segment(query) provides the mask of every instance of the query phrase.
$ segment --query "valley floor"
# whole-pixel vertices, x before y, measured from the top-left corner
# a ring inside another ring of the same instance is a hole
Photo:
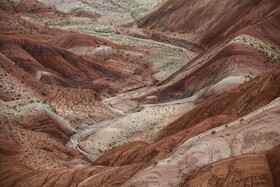
[[[230,31],[220,34],[226,38],[208,45],[202,43],[199,48],[197,37],[186,35],[184,42],[181,33],[162,32],[151,26],[144,25],[160,19],[149,20],[143,23],[143,28],[135,28],[135,24],[147,18],[143,15],[155,9],[155,13],[166,7],[170,1],[154,0],[145,1],[99,0],[94,2],[88,1],[62,1],[56,4],[48,0],[4,1],[0,4],[0,186],[244,186],[248,185],[267,186],[279,186],[280,156],[280,72],[279,65],[280,61],[279,24],[280,9],[268,4],[258,5],[265,10],[270,8],[274,10],[255,23],[238,30],[227,36]],[[275,30],[272,35],[264,26]],[[244,24],[234,23],[231,29]],[[193,2],[193,7],[199,6]],[[204,4],[197,4],[203,8]],[[194,38],[193,43],[188,41]]]

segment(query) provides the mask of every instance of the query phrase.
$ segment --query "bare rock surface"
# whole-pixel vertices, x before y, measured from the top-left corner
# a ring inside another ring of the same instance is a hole
[[[259,186],[273,186],[273,179],[271,174],[269,165],[264,155],[245,155],[241,156],[235,157],[218,162],[212,164],[202,168],[192,177],[188,180],[186,184],[184,184],[185,187],[198,186],[244,186],[248,185]]]
[[[177,186],[183,183],[185,179],[192,175],[197,169],[210,163],[234,156],[245,154],[253,154],[265,152],[278,146],[280,141],[279,137],[280,129],[278,121],[280,120],[278,115],[280,103],[278,99],[270,104],[242,118],[242,120],[238,120],[221,127],[214,128],[190,139],[177,148],[177,151],[165,159],[158,161],[157,163],[138,173],[129,181],[123,186],[148,186],[152,185],[163,186]]]

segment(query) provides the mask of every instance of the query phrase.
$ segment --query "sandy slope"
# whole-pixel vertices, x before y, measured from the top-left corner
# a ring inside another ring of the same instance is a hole
[[[124,117],[110,121],[108,126],[97,131],[81,142],[80,145],[83,150],[94,155],[95,159],[111,148],[130,142],[137,140],[138,141],[152,142],[156,139],[158,132],[176,119],[194,108],[198,103],[202,103],[215,97],[225,91],[237,85],[241,84],[250,80],[256,76],[275,66],[273,63],[263,63],[263,56],[248,44],[250,47],[236,41],[240,38],[236,38],[233,42],[228,45],[217,54],[200,65],[201,59],[191,62],[193,63],[188,69],[191,73],[176,83],[170,84],[174,79],[161,87],[156,88],[155,90],[160,90],[149,96],[139,99],[128,98],[124,99],[129,93],[113,98],[105,100],[105,104],[113,111],[123,115],[127,112],[131,112]],[[159,105],[141,105],[141,103],[154,102],[159,100],[159,97],[161,102],[166,101],[170,101]],[[169,128],[167,131],[172,132],[176,130],[170,125],[171,131]],[[186,75],[186,70],[180,74],[178,76]],[[169,102],[175,100],[176,98],[176,102]],[[140,105],[137,101],[140,100]],[[266,47],[270,50],[272,48]]]
[[[227,0],[227,1],[222,0],[216,1],[187,1],[177,0],[175,1],[171,0],[165,2],[160,8],[128,25],[128,28],[122,32],[143,37],[152,38],[156,40],[171,43],[198,51],[206,49],[219,42],[233,36],[237,32],[242,29],[260,22],[264,21],[274,14],[278,10],[279,12],[279,4],[277,0],[269,1],[261,1],[253,2],[249,0],[240,2]]]
[[[251,153],[251,154],[264,152],[279,146],[280,138],[279,140],[280,127],[278,121],[280,120],[278,115],[280,107],[279,98],[268,105],[238,120],[221,127],[212,129],[188,140],[176,149],[178,150],[167,158],[159,161],[152,166],[138,173],[123,186],[148,186],[152,185],[163,186],[177,186],[183,183],[186,178],[193,174],[196,170],[205,165],[223,159],[238,155]],[[255,183],[258,183],[257,178]]]

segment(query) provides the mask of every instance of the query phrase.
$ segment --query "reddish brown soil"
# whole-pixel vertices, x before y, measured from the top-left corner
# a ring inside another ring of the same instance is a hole
[[[131,35],[135,35],[139,37],[145,37],[164,42],[170,43],[200,52],[204,49],[207,49],[215,44],[233,37],[245,28],[251,30],[251,33],[265,34],[270,33],[269,38],[277,37],[276,30],[279,30],[277,22],[279,26],[279,3],[277,0],[267,1],[258,0],[253,2],[249,0],[243,1],[222,1],[224,0],[206,2],[196,1],[169,0],[165,2],[165,4],[155,11],[132,23],[118,28],[123,32]],[[131,26],[136,27],[142,31],[146,36],[140,35],[130,29]],[[271,25],[266,22],[274,23],[272,24],[278,28],[270,29]],[[278,9],[278,13],[274,12]]]
[[[106,153],[95,162],[94,164],[110,166],[120,166],[140,162],[138,163],[147,162],[151,164],[156,161],[165,158],[174,151],[175,148],[190,138],[212,128],[226,124],[267,104],[271,101],[280,96],[280,87],[279,89],[280,73],[279,68],[275,68],[272,72],[267,72],[256,78],[221,95],[221,96],[202,105],[189,112],[184,116],[168,126],[163,130],[162,135],[159,140],[152,144],[148,144],[141,142],[134,142],[112,149]]]
[[[154,71],[150,65],[142,59],[140,54],[144,55],[148,53],[147,49],[140,47],[135,47],[121,46],[105,40],[82,34],[71,34],[70,32],[56,29],[49,29],[34,24],[24,20],[17,16],[16,12],[11,13],[6,11],[0,10],[0,19],[1,23],[0,36],[0,51],[3,54],[29,73],[37,76],[44,83],[54,86],[59,86],[88,88],[105,95],[112,95],[126,89],[130,89],[153,83],[152,73]],[[34,11],[29,13],[25,11],[26,7],[39,7],[34,1],[23,1],[16,6],[23,6],[21,14],[26,14],[35,15]],[[130,52],[138,55],[130,55]],[[41,15],[42,11],[37,13]],[[120,87],[119,83],[123,84]]]
[[[240,74],[248,74],[247,78],[250,79],[256,75],[267,70],[276,65],[265,62],[267,57],[249,45],[239,44],[234,44],[230,44],[209,60],[202,66],[198,69],[188,74],[177,82],[154,93],[154,100],[145,101],[147,100],[144,98],[138,98],[139,101],[153,103],[164,102],[172,100],[181,99],[192,96],[205,87],[207,89],[223,79],[224,78]],[[259,20],[254,24],[243,28],[235,29],[226,38],[222,39],[218,37],[212,37],[212,39],[218,39],[220,42],[211,41],[207,41],[207,47],[205,47],[210,49],[204,51],[193,60],[184,66],[178,71],[163,81],[158,84],[159,85],[167,84],[172,81],[178,75],[191,69],[191,67],[198,65],[206,60],[201,60],[204,56],[217,50],[218,46],[223,46],[231,39],[236,36],[246,34],[252,36],[269,43],[275,47],[279,47],[279,40],[280,30],[278,25],[280,24],[279,20],[280,11],[278,5],[276,9],[270,14]],[[206,99],[215,98],[218,93],[212,92],[204,93],[197,102],[202,102]],[[152,32],[156,32],[157,29],[153,28]],[[279,62],[280,58],[276,61],[270,60],[273,62]],[[256,5],[259,9],[260,4],[255,4]],[[175,16],[171,13],[167,15]],[[219,36],[224,38],[224,34]]]
[[[272,70],[264,73],[254,79],[231,90],[226,92],[220,96],[215,99],[209,101],[202,105],[197,107],[169,125],[162,131],[162,138],[172,135],[184,129],[186,129],[198,123],[203,120],[216,115],[233,115],[237,117],[241,117],[248,114],[253,111],[267,104],[273,100],[280,96],[280,71],[279,66]]]
[[[266,154],[267,159],[270,167],[271,168],[271,172],[273,176],[274,187],[275,186],[279,186],[280,184],[280,149],[279,147],[277,148],[272,150],[267,153]]]
[[[10,120],[7,118],[1,119],[0,127],[1,129],[0,137],[1,141],[1,162],[6,162],[13,163],[17,162],[25,164],[32,168],[36,170],[43,170],[57,168],[72,167],[76,167],[80,165],[88,165],[89,160],[81,154],[63,145],[62,142],[64,142],[63,138],[55,138],[59,129],[55,132],[48,130],[42,130],[34,129],[35,123],[34,123],[32,128],[27,126],[16,120]],[[60,127],[53,124],[47,126],[52,126],[55,128]],[[64,136],[64,139],[69,137]],[[31,123],[33,121],[28,121]],[[51,135],[47,134],[50,133]]]
[[[212,128],[220,126],[238,118],[231,116],[226,116],[220,115],[222,116],[214,116],[201,122],[190,128],[182,131],[174,135],[155,142],[151,144],[148,144],[144,142],[134,142],[126,144],[122,146],[117,147],[107,152],[93,164],[102,165],[113,167],[111,166],[117,166],[128,165],[134,163],[141,163],[145,162],[152,163],[158,160],[162,159],[166,157],[173,152],[176,147],[192,137],[193,137]]]
[[[19,40],[17,36],[12,38],[5,36],[1,36],[1,50],[5,50],[8,54],[7,57],[14,61],[27,71],[31,73],[38,71],[44,71],[49,72],[49,70],[58,76],[65,78],[64,82],[68,81],[65,79],[71,79],[74,83],[76,82],[86,84],[97,78],[108,76],[116,76],[117,74],[112,70],[110,71],[101,67],[93,62],[78,56],[61,48],[58,48],[54,46],[47,45],[43,43],[25,38],[20,39]]]
[[[23,126],[24,127],[33,131],[39,132],[43,132],[51,135],[53,138],[62,143],[65,144],[69,141],[69,138],[71,134],[68,130],[56,121],[46,114],[38,114],[37,116],[31,117],[27,119],[21,119],[20,122]]]
[[[261,21],[254,25],[247,27],[243,29],[239,32],[237,32],[237,34],[241,33],[250,35],[260,39],[264,41],[267,41],[275,46],[280,46],[279,37],[280,30],[279,26],[280,22],[280,14],[279,7],[277,8],[277,11],[273,12],[272,12],[271,16],[266,17],[265,19]],[[279,3],[276,5],[279,6]]]
[[[2,10],[9,12],[14,12],[15,8],[14,4],[9,2],[8,0],[4,0],[0,2],[0,6]]]
[[[102,46],[105,42],[107,46],[120,49],[127,49],[129,48],[125,46],[121,46],[112,42],[99,38],[96,37],[83,34],[73,33],[74,34],[64,35],[60,37],[54,38],[52,40],[48,41],[48,43],[68,50],[75,47],[92,47],[97,48],[98,46]]]
[[[81,8],[79,8],[72,10],[70,13],[70,15],[78,17],[93,18],[100,18],[101,16],[101,15],[85,10]]]
[[[123,54],[118,51],[125,51],[129,49],[128,47],[122,47],[107,41],[80,34],[73,34],[54,39],[50,35],[51,40],[46,41],[46,37],[41,38],[38,35],[34,41],[32,36],[23,36],[17,35],[13,36],[1,35],[0,40],[1,45],[0,50],[2,53],[15,62],[26,71],[32,74],[36,74],[36,72],[48,72],[53,74],[47,78],[43,76],[41,81],[48,84],[54,84],[72,87],[86,87],[95,89],[96,91],[104,89],[104,83],[105,85],[105,89],[110,90],[109,86],[116,91],[121,91],[121,89],[113,84],[111,85],[106,85],[106,81],[101,84],[97,82],[93,84],[95,80],[108,78],[117,81],[122,81],[125,87],[135,85],[135,82],[143,77],[149,77],[149,80],[152,80],[151,74],[154,70],[138,56],[129,55]],[[110,47],[110,51],[106,53],[80,55],[66,50],[72,48],[86,47],[99,48],[100,45]],[[133,74],[124,73],[124,68],[132,68],[138,70]],[[144,50],[140,50],[136,49],[130,49],[130,51],[142,52]],[[116,63],[113,61],[120,61],[120,63]],[[111,83],[107,80],[107,84]],[[148,84],[144,82],[141,84]]]
[[[275,64],[269,63],[264,63],[264,57],[257,51],[253,48],[244,44],[231,44],[222,50],[198,69],[189,74],[182,79],[175,83],[153,94],[159,99],[155,102],[163,102],[173,100],[181,99],[192,96],[202,89],[207,88],[209,89],[217,83],[230,76],[243,75],[248,77],[248,80],[252,79],[255,76],[275,66]],[[190,67],[194,64],[196,64],[200,57],[199,57],[186,65],[177,72],[164,81],[159,84],[163,85],[167,83],[180,73]],[[218,93],[210,93],[201,95],[197,102],[212,98],[214,98]]]
[[[197,101],[198,106],[163,129],[156,141],[150,144],[139,141],[128,143],[108,151],[92,164],[84,155],[64,145],[71,135],[70,131],[44,109],[47,101],[60,110],[56,114],[69,118],[74,126],[95,120],[99,121],[112,118],[113,112],[105,108],[101,100],[117,93],[154,83],[152,78],[153,70],[138,54],[146,54],[150,53],[143,47],[134,47],[122,46],[95,37],[42,27],[22,19],[17,16],[47,16],[64,19],[64,14],[56,11],[34,0],[23,1],[15,6],[6,0],[0,2],[0,86],[0,98],[5,104],[0,103],[0,111],[6,114],[0,115],[0,186],[121,186],[139,171],[152,165],[174,153],[178,147],[191,138],[211,129],[224,125],[248,114],[280,97],[280,66],[263,62],[263,56],[251,47],[240,44],[230,44],[202,66],[176,83],[156,92],[157,102],[167,101],[189,97],[203,89],[216,83],[229,76],[249,71],[258,76],[251,80],[221,93],[209,93],[200,97]],[[249,34],[279,47],[279,1],[227,1],[219,0],[206,6],[197,6],[198,1],[169,0],[156,11],[134,22],[148,37],[189,47],[199,52],[207,48],[201,55],[159,85],[168,84],[177,75],[196,63],[204,53],[209,53],[218,45],[225,44],[234,37],[241,34]],[[243,185],[279,186],[280,156],[278,148],[260,155],[243,155],[207,165],[186,181],[185,186],[212,185],[236,186]],[[43,109],[38,113],[30,109],[18,111],[21,102],[30,102]],[[83,17],[96,16],[82,10],[75,10],[72,14]],[[16,107],[9,102],[18,100]],[[98,116],[98,112],[103,112],[105,116]],[[222,11],[215,13],[220,6]],[[150,80],[144,82],[143,77]]]
[[[31,186],[68,186],[72,185],[77,186],[77,185],[84,186],[119,186],[122,184],[136,173],[142,165],[140,164],[136,164],[129,166],[111,168],[100,166],[85,167],[78,169],[59,169],[44,171],[35,171],[24,165],[20,164],[15,164],[1,163],[0,166],[0,186],[20,186],[24,185]]]
[[[42,83],[36,79],[30,74],[25,71],[16,64],[15,64],[7,58],[2,55],[0,55],[0,62],[1,68],[0,66],[1,77],[0,82],[1,80],[1,90],[0,94],[1,100],[7,101],[14,100],[25,99],[29,99],[34,97],[40,99],[46,99],[56,94],[55,90],[52,89],[46,85]],[[45,92],[47,96],[44,96],[40,93],[43,91]]]
[[[45,28],[31,23],[16,16],[26,14],[35,16],[46,15],[45,13],[58,13],[52,9],[37,4],[33,1],[23,1],[15,7],[7,1],[3,1],[0,6],[5,6],[7,11],[0,10],[0,19],[1,23],[0,36],[1,49],[0,62],[1,84],[0,97],[1,101],[9,101],[34,98],[48,101],[60,109],[70,109],[82,111],[86,109],[88,113],[94,116],[89,116],[89,120],[101,118],[93,113],[99,106],[104,110],[99,101],[102,95],[111,95],[131,85],[138,86],[135,82],[129,83],[131,78],[140,83],[139,78],[151,76],[153,70],[137,56],[127,55],[126,51],[146,54],[146,49],[122,46],[97,38],[80,34],[71,34],[67,31]],[[0,150],[1,164],[5,163],[1,170],[1,186],[20,185],[28,182],[28,186],[43,184],[45,179],[52,183],[44,173],[45,171],[55,177],[53,168],[59,168],[67,174],[70,170],[64,168],[75,168],[89,165],[89,160],[79,153],[65,146],[71,134],[62,124],[55,120],[46,112],[34,113],[35,111],[24,111],[26,116],[13,117],[12,112],[19,113],[18,107],[8,108],[4,110],[12,110],[11,116],[1,117]],[[113,53],[85,54],[77,54],[68,50],[72,48],[89,47],[95,49],[102,45],[112,49]],[[122,72],[124,67],[120,67],[112,60],[120,60],[123,65],[128,64],[134,68],[139,68],[138,74],[129,74]],[[93,170],[97,173],[100,167],[95,167],[87,171],[79,170],[81,174],[79,183],[91,175]],[[125,86],[120,88],[110,81],[103,81],[108,78],[123,82]],[[21,181],[17,184],[15,177],[24,180],[30,177],[38,182]],[[35,105],[42,105],[39,100],[29,100]],[[76,171],[73,169],[73,178],[69,177],[67,182],[72,183]],[[38,72],[47,72],[51,74],[42,74],[36,79]],[[112,178],[106,184],[113,184],[116,180]],[[132,167],[128,170],[136,172],[138,167]],[[115,168],[112,174],[119,173],[119,169]],[[108,110],[108,116],[103,116],[107,119],[112,116]],[[10,173],[8,171],[12,172],[15,178],[8,177]],[[102,183],[104,177],[101,177],[97,184]],[[93,82],[99,79],[103,79],[98,83]],[[84,118],[80,116],[78,123]],[[37,174],[43,178],[39,180]],[[123,81],[125,76],[127,84]],[[4,107],[1,104],[1,112]],[[82,174],[88,171],[88,175]],[[131,177],[133,173],[126,176]],[[144,67],[148,71],[143,71]],[[37,170],[42,170],[38,174]],[[33,10],[32,6],[37,7]],[[77,119],[74,115],[73,120]],[[62,181],[63,185],[67,184]]]
[[[21,13],[26,14],[24,13],[29,13],[33,14],[50,12],[59,14],[64,15],[63,13],[57,11],[51,7],[44,4],[38,1],[34,0],[23,0],[25,1],[21,1],[15,5],[15,10],[17,13]]]
[[[186,182],[185,187],[205,185],[212,186],[243,186],[247,185],[266,186],[279,186],[279,167],[280,151],[279,147],[272,150],[265,154],[255,155],[249,155],[239,156],[227,159],[217,162],[213,163],[202,168],[198,171]]]
[[[242,156],[235,157],[214,163],[205,167],[201,169],[192,177],[188,180],[184,187],[207,186],[213,186],[211,187],[220,186],[244,186],[248,185],[255,186],[273,186],[273,178],[271,174],[269,165],[264,155],[246,155]]]

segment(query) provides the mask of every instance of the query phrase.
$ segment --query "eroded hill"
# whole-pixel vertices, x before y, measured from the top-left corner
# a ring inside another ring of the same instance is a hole
[[[279,186],[280,132],[279,120],[280,74],[280,32],[279,21],[280,9],[278,1],[225,1],[219,0],[197,1],[167,0],[132,1],[114,0],[82,1],[15,0],[11,1],[3,0],[0,4],[0,143],[0,186],[247,186]]]

